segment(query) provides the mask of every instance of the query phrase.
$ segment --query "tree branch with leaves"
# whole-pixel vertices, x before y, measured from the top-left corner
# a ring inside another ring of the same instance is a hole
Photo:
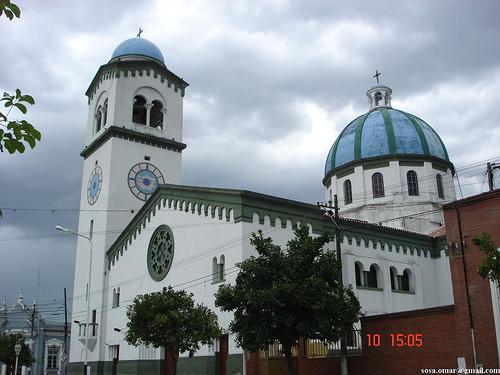
[[[473,243],[485,254],[485,258],[483,262],[478,266],[478,271],[481,276],[485,278],[487,277],[493,281],[500,282],[500,253],[499,248],[495,246],[488,233],[483,233],[477,236],[473,239]]]
[[[270,237],[264,237],[261,231],[253,234],[251,242],[258,255],[249,257],[238,266],[240,269],[234,285],[222,284],[216,294],[216,305],[224,311],[233,311],[234,317],[228,329],[236,335],[236,342],[245,350],[253,352],[278,342],[281,346],[287,362],[288,373],[293,374],[292,351],[302,338],[313,338],[322,340],[325,344],[338,341],[344,334],[358,320],[360,304],[351,287],[346,287],[340,283],[341,265],[334,252],[325,248],[330,241],[330,235],[326,234],[316,237],[311,237],[308,226],[301,226],[295,230],[295,237],[288,242],[286,249],[274,244]]]
[[[169,359],[173,364],[172,373],[175,375],[179,352],[188,352],[192,355],[200,349],[200,345],[210,345],[220,334],[220,329],[218,325],[216,314],[206,306],[195,303],[193,294],[182,291],[176,291],[170,286],[161,291],[137,296],[127,311],[128,318],[126,340],[130,344],[136,346],[142,344],[163,347],[165,351],[165,359]]]

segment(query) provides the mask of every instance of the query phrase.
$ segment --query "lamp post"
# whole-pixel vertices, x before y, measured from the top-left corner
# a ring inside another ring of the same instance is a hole
[[[15,355],[16,353],[15,371],[15,375],[19,374],[18,373],[18,362],[19,356],[21,352],[22,347],[20,343],[16,343],[14,347]]]
[[[60,231],[67,232],[71,233],[77,236],[84,238],[89,241],[90,245],[90,255],[89,268],[87,290],[87,314],[85,332],[85,345],[84,368],[84,374],[89,375],[91,371],[88,371],[88,343],[90,324],[90,303],[91,281],[92,257],[92,240],[91,238],[69,229],[58,225],[59,226],[55,226],[55,229]]]

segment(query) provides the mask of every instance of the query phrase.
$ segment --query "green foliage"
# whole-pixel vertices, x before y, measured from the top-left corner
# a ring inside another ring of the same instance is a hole
[[[28,346],[24,342],[24,337],[21,335],[5,335],[0,337],[0,361],[10,366],[14,366],[16,358],[14,346],[19,342],[21,345],[21,351],[18,362],[18,366],[29,366],[35,361]]]
[[[10,0],[0,0],[0,15],[1,17],[4,13],[9,19],[9,20],[13,20],[14,17],[20,18],[20,14],[21,14],[19,7],[11,2]]]
[[[295,230],[295,238],[289,241],[285,250],[274,244],[271,238],[264,238],[261,231],[252,236],[251,242],[259,255],[248,258],[239,265],[240,270],[235,285],[221,285],[216,295],[216,305],[224,311],[234,311],[234,318],[230,325],[230,330],[236,334],[236,340],[240,346],[246,350],[253,351],[263,349],[277,341],[282,345],[285,356],[290,357],[292,348],[298,345],[299,339],[303,337],[317,338],[330,343],[339,340],[347,328],[358,320],[360,305],[351,287],[344,287],[340,282],[341,265],[333,251],[325,250],[324,246],[330,241],[330,236],[326,234],[314,238],[309,235],[309,227],[303,226]]]
[[[473,242],[480,250],[484,252],[486,257],[483,262],[479,266],[477,270],[481,276],[485,278],[487,277],[493,281],[500,282],[500,253],[493,243],[488,233],[482,233],[482,234],[474,238]]]
[[[193,353],[200,348],[200,344],[205,345],[210,344],[219,336],[220,332],[216,314],[204,305],[195,304],[192,293],[188,293],[184,291],[176,291],[170,286],[159,292],[136,296],[132,305],[128,307],[127,312],[128,319],[126,341],[135,346],[142,344],[165,348],[170,353],[187,352]]]
[[[8,117],[14,107],[23,114],[27,114],[27,104],[33,105],[35,102],[33,98],[29,95],[23,95],[19,89],[16,89],[15,95],[11,95],[5,92],[0,100],[0,102],[4,102],[4,107],[8,109],[6,114],[0,112],[0,152],[4,152],[4,148],[11,154],[16,152],[23,153],[26,147],[24,143],[27,143],[32,149],[35,147],[36,141],[40,141],[41,137],[40,132],[33,127],[34,126],[25,120],[15,121],[9,121]]]

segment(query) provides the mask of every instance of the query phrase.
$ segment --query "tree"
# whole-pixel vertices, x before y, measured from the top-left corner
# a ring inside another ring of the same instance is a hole
[[[172,370],[175,375],[177,360],[180,352],[189,352],[191,357],[201,346],[210,344],[220,335],[220,329],[217,322],[217,315],[204,305],[195,304],[192,293],[188,293],[182,290],[177,292],[170,286],[159,292],[136,296],[132,305],[128,307],[127,312],[128,321],[127,326],[128,330],[125,338],[127,342],[135,346],[142,344],[165,348],[165,362],[170,361],[174,364]]]
[[[25,150],[25,142],[33,149],[35,147],[36,141],[40,141],[41,135],[39,131],[34,128],[34,126],[25,120],[17,120],[9,121],[8,117],[14,107],[25,115],[27,112],[26,104],[34,105],[35,101],[30,95],[23,95],[20,89],[16,89],[15,95],[11,95],[5,92],[0,100],[0,102],[4,101],[4,107],[9,109],[5,114],[0,111],[0,152],[4,152],[4,148],[11,154],[16,152],[23,153]]]
[[[473,243],[483,252],[485,253],[485,258],[482,264],[479,264],[478,271],[481,276],[485,278],[487,277],[493,281],[500,282],[500,254],[498,248],[494,246],[494,245],[488,233],[482,233],[481,235],[477,236],[473,239]]]
[[[17,343],[21,343],[21,350],[18,361],[18,367],[25,366],[29,366],[35,361],[29,348],[25,343],[23,335],[5,335],[0,337],[0,361],[6,364],[9,368],[13,368],[15,365],[16,357],[14,348]]]
[[[252,256],[241,263],[235,285],[221,285],[217,293],[215,304],[224,311],[234,311],[234,316],[229,328],[236,336],[236,341],[244,350],[253,351],[264,349],[276,342],[280,343],[287,361],[288,373],[292,374],[292,349],[298,345],[301,338],[316,338],[328,343],[337,342],[349,327],[358,320],[360,305],[351,287],[345,287],[340,284],[341,265],[333,251],[323,249],[330,240],[330,235],[324,234],[315,238],[309,235],[309,228],[303,225],[294,231],[295,237],[288,242],[285,250],[274,244],[271,238],[264,238],[261,231],[252,235],[251,243],[256,249],[258,256]]]
[[[16,89],[15,94],[11,94],[4,92],[3,96],[0,100],[4,102],[4,107],[8,109],[6,113],[0,112],[0,152],[4,152],[4,148],[11,154],[16,152],[23,153],[27,143],[32,149],[35,147],[36,141],[40,141],[41,135],[39,131],[34,128],[34,126],[25,120],[9,120],[8,118],[13,108],[15,108],[23,114],[27,114],[27,104],[33,105],[35,102],[32,96],[22,94],[20,89]],[[8,19],[12,21],[14,17],[19,18],[21,13],[20,8],[9,0],[0,0],[0,17],[4,14]]]

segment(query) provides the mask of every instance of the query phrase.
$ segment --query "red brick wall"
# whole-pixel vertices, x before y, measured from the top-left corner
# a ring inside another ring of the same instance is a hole
[[[456,341],[455,330],[455,318],[453,305],[441,307],[365,317],[361,319],[363,339],[363,355],[349,358],[349,374],[358,375],[366,374],[375,375],[409,375],[420,374],[420,370],[424,368],[457,368],[455,345]],[[392,347],[390,333],[423,334],[423,347]],[[380,347],[367,347],[367,333],[374,334],[381,334],[382,339]]]
[[[363,355],[349,356],[349,375],[409,375],[420,374],[420,370],[424,368],[456,368],[457,364],[455,347],[457,340],[455,333],[455,315],[453,306],[442,307],[366,317],[361,319],[363,342]],[[340,365],[339,358],[307,358],[306,353],[299,347],[298,364],[299,375],[331,375],[340,373]],[[423,344],[421,348],[413,347],[400,348],[391,346],[390,333],[423,333]],[[268,375],[258,373],[256,363],[258,359],[256,355],[252,353],[247,363],[247,375]],[[368,347],[366,333],[375,334],[381,334],[382,339],[380,347]]]
[[[470,301],[476,344],[477,362],[481,364],[486,368],[495,368],[499,366],[493,314],[489,280],[481,277],[477,272],[477,266],[484,260],[484,255],[472,242],[473,238],[484,232],[488,232],[496,246],[500,246],[500,189],[496,191],[458,201],[445,206],[444,211],[445,222],[448,244],[458,244],[458,249],[449,249],[450,266],[453,285],[454,302],[456,307],[456,330],[458,339],[457,344],[458,355],[466,358],[467,367],[473,367],[473,356],[468,305],[463,263],[464,259],[469,289]],[[459,210],[464,242],[464,257],[462,257],[458,224],[457,208]]]

